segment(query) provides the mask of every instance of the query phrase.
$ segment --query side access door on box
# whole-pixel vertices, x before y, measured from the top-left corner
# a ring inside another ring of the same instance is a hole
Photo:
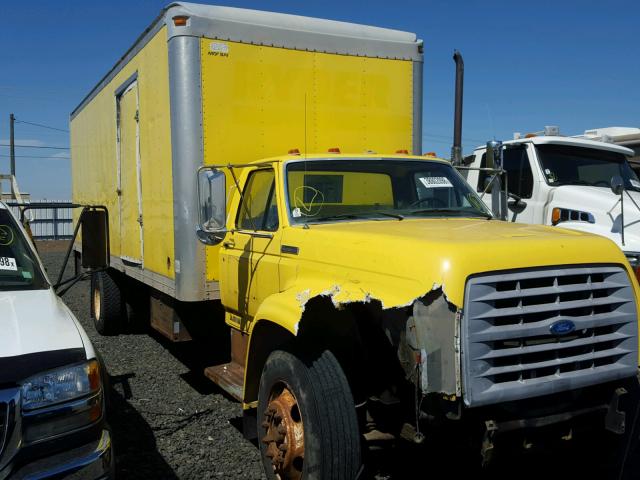
[[[124,83],[116,92],[117,137],[119,214],[120,232],[120,257],[125,263],[143,266],[143,255],[142,202],[139,136],[139,104],[137,79],[133,78]]]

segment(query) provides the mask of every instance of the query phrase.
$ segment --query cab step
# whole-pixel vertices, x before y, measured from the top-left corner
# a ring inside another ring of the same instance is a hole
[[[234,398],[239,401],[243,400],[244,367],[238,363],[232,361],[228,363],[208,367],[204,370],[204,374],[226,392]]]

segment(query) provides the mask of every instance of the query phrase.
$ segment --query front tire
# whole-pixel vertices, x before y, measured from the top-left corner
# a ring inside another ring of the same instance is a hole
[[[104,335],[114,335],[120,332],[125,314],[125,306],[120,288],[111,276],[106,272],[98,272],[92,276],[91,287],[91,317],[99,334]]]
[[[361,466],[360,435],[353,398],[347,379],[339,363],[331,352],[325,351],[318,356],[298,355],[278,349],[270,355],[265,364],[261,377],[258,400],[258,433],[264,470],[268,479],[293,480],[351,480],[356,478]]]

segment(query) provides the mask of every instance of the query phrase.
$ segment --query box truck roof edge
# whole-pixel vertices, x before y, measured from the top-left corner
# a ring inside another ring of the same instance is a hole
[[[176,36],[191,36],[234,41],[299,50],[372,57],[410,60],[422,62],[423,41],[418,39],[414,33],[359,24],[294,15],[239,8],[181,2],[175,2],[166,6],[161,12],[136,40],[129,50],[125,53],[71,113],[70,118],[74,118],[152,38],[164,25],[168,27],[167,41]],[[171,20],[175,17],[187,17],[186,25],[176,25]]]

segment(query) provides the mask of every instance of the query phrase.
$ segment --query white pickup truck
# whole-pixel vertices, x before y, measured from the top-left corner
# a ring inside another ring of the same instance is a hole
[[[68,478],[104,479],[113,478],[114,464],[110,433],[105,419],[105,372],[98,355],[80,324],[56,293],[28,236],[4,204],[0,202],[0,478]]]
[[[503,169],[506,173],[506,181],[502,179],[502,189],[507,183],[508,197],[507,220],[525,223],[549,225],[599,234],[613,240],[625,253],[637,273],[640,266],[640,182],[628,162],[628,158],[634,154],[631,149],[611,143],[580,138],[560,136],[556,127],[546,127],[546,133],[531,135],[504,142],[501,146]],[[471,170],[462,170],[468,181],[478,192],[488,191],[493,187],[487,186],[493,172],[484,170],[487,166],[486,146],[475,148],[474,154],[466,157],[463,164]],[[483,199],[487,205],[492,206],[492,195],[485,192]]]

